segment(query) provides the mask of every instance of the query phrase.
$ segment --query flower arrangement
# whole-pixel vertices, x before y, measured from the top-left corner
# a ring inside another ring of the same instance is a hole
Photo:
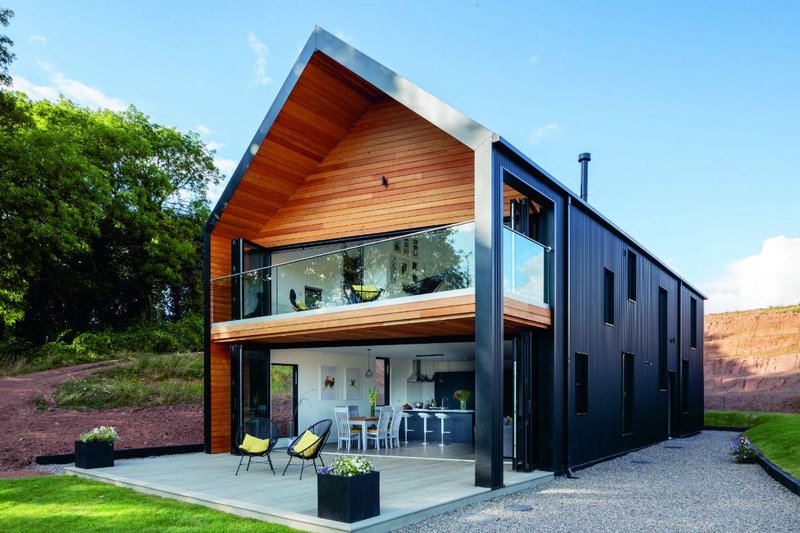
[[[453,398],[460,401],[460,408],[465,411],[467,406],[467,401],[471,398],[472,392],[468,390],[464,389],[459,389],[454,392]]]
[[[375,471],[374,465],[368,458],[361,456],[340,456],[330,464],[318,472],[321,474],[336,475],[346,477],[351,477],[370,473]]]
[[[741,436],[737,439],[736,444],[731,445],[729,454],[734,457],[734,461],[740,463],[753,463],[759,454],[759,449],[751,443],[751,441],[745,436]]]
[[[80,435],[80,440],[85,443],[92,442],[100,442],[113,443],[119,438],[115,428],[110,426],[100,426],[102,427],[92,429],[91,431],[85,432]]]

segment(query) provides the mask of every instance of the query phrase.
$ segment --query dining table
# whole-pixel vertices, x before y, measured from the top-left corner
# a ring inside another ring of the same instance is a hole
[[[349,421],[351,426],[357,426],[361,428],[362,451],[366,451],[367,447],[367,429],[368,425],[377,424],[379,417],[373,416],[366,416],[362,417],[349,417]]]

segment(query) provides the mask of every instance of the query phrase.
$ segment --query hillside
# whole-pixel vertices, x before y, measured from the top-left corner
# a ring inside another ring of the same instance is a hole
[[[710,410],[735,410],[800,412],[800,306],[712,314],[705,317],[705,409]]]

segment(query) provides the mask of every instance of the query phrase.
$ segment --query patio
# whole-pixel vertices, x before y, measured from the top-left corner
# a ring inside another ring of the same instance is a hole
[[[407,457],[397,453],[370,457],[381,475],[381,516],[350,524],[317,518],[316,478],[311,470],[306,470],[303,480],[299,480],[299,468],[294,461],[284,477],[280,475],[288,457],[278,449],[271,453],[277,474],[273,476],[266,464],[253,465],[250,471],[234,476],[239,457],[226,454],[192,454],[133,460],[118,460],[113,468],[86,470],[70,467],[66,469],[69,474],[133,489],[138,491],[197,504],[238,515],[281,524],[307,531],[387,531],[469,504],[528,488],[553,479],[553,474],[546,472],[521,473],[512,471],[506,464],[504,488],[494,491],[474,486],[474,461],[466,459],[446,459],[431,454],[427,457]],[[335,446],[323,454],[326,464],[335,458]]]

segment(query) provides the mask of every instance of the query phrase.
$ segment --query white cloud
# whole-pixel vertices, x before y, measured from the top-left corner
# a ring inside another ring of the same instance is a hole
[[[12,82],[12,90],[22,92],[26,94],[33,100],[40,100],[45,99],[53,101],[58,101],[58,91],[54,88],[50,86],[39,86],[20,76],[14,76]]]
[[[196,125],[196,129],[201,135],[205,136],[210,134],[211,130],[206,126],[202,124]]]
[[[528,135],[528,142],[531,144],[537,144],[546,138],[551,137],[561,132],[562,128],[559,124],[552,122],[535,129]]]
[[[46,99],[52,101],[57,101],[60,94],[79,105],[95,108],[104,108],[116,111],[127,109],[127,104],[120,99],[107,96],[101,91],[82,82],[68,78],[62,73],[53,71],[53,67],[48,63],[39,61],[39,65],[42,70],[49,74],[50,85],[37,85],[20,76],[13,76],[12,89],[26,93],[33,100]]]
[[[534,55],[531,55],[530,57],[530,61],[532,66],[536,66],[538,64],[539,60],[538,56]]]
[[[223,147],[225,145],[222,143],[220,143],[216,141],[209,141],[209,142],[205,144],[206,148],[209,150],[217,150]]]
[[[46,72],[52,72],[53,68],[52,64],[49,63],[41,60],[37,60],[37,64],[40,68]]]
[[[734,262],[728,265],[725,273],[709,283],[704,284],[699,287],[710,298],[704,308],[709,313],[759,308],[782,305],[792,305],[800,302],[800,272],[797,267],[800,263],[800,237],[790,238],[783,236],[776,236],[765,240],[759,253]]]
[[[47,39],[45,36],[38,34],[32,34],[28,39],[29,43],[35,46],[39,46],[39,45],[43,46],[47,44]]]
[[[233,160],[221,158],[215,158],[214,162],[217,168],[227,177],[229,177],[235,169],[238,163]]]
[[[267,46],[257,38],[255,34],[252,31],[248,33],[248,42],[251,49],[256,56],[256,60],[253,69],[255,80],[258,84],[265,85],[271,82],[271,78],[266,74],[267,59],[269,51]]]

